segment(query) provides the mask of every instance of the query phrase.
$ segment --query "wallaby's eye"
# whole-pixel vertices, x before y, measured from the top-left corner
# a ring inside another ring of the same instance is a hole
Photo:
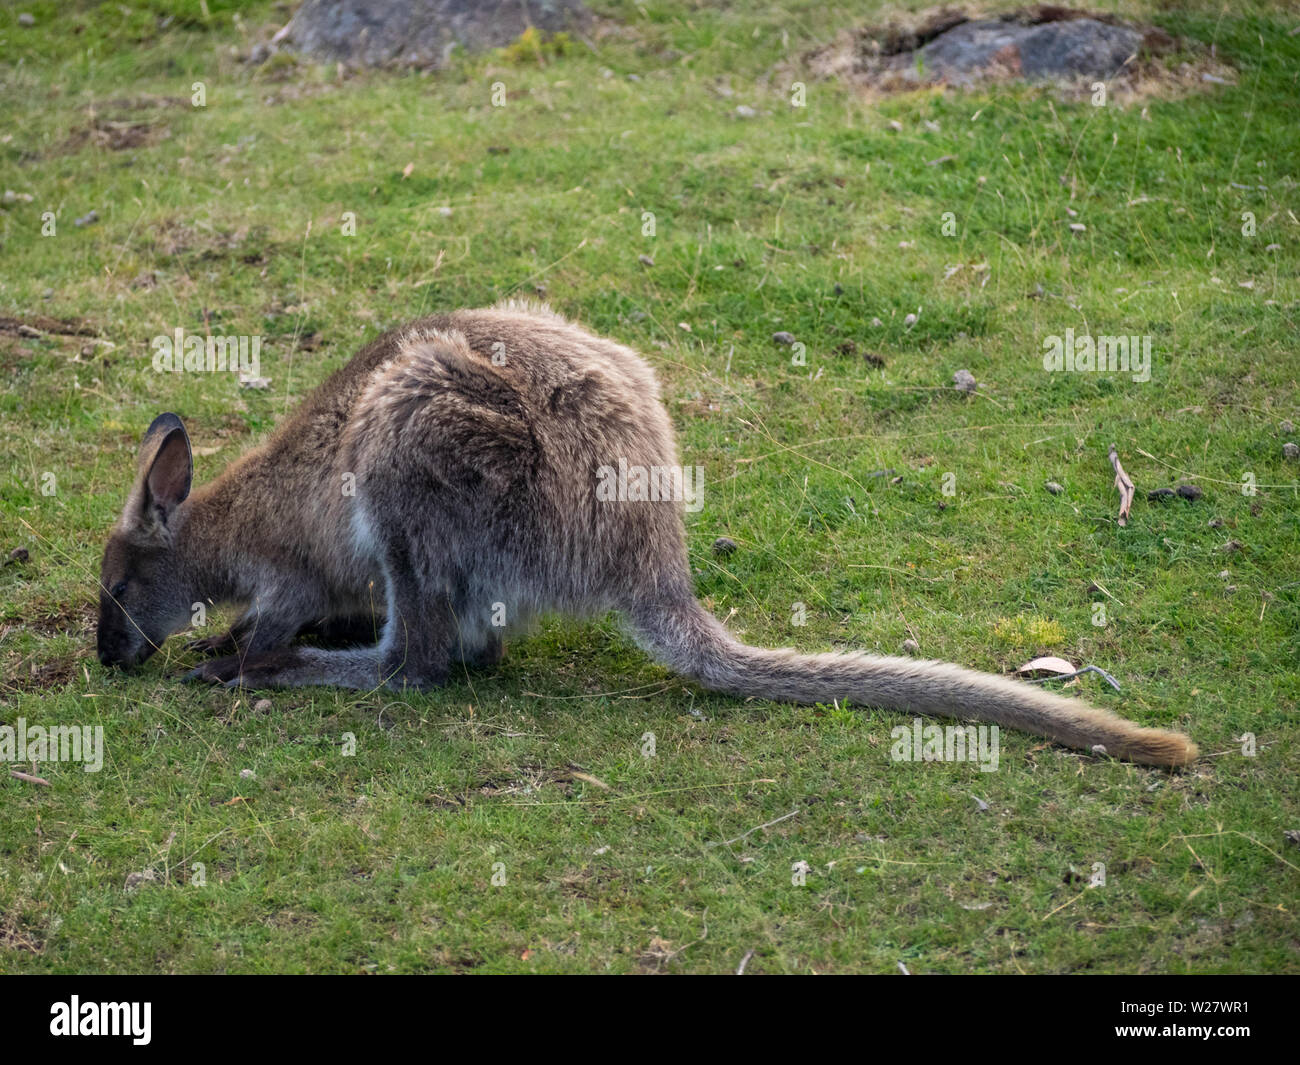
[[[119,598],[125,594],[127,589],[127,582],[124,580],[117,583],[110,591],[110,596],[115,599]]]

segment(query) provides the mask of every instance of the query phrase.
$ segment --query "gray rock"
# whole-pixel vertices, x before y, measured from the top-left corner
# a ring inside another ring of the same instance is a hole
[[[931,41],[919,51],[924,73],[958,84],[997,65],[1028,80],[1048,80],[1060,78],[1110,77],[1119,71],[1128,58],[1138,53],[1143,37],[1136,30],[1087,18],[1028,26],[1001,20],[980,20],[962,23]]]
[[[150,867],[144,870],[129,873],[125,881],[124,887],[126,891],[133,892],[145,885],[157,883],[159,879],[157,872]]]
[[[971,18],[959,9],[945,8],[908,29],[897,24],[865,28],[809,55],[813,69],[826,76],[867,80],[889,88],[942,83],[967,86],[986,80],[1012,78],[1034,82],[1107,79],[1121,72],[1130,59],[1140,53],[1155,55],[1173,51],[1176,41],[1158,28],[1125,24],[1107,14],[1092,15],[1051,5],[1036,5],[998,16]]]
[[[731,555],[737,550],[737,544],[731,539],[727,537],[718,537],[714,542],[712,546],[712,550],[715,556],[724,557]]]
[[[531,0],[527,4],[512,0],[306,0],[286,29],[282,43],[314,59],[366,66],[409,66],[438,68],[445,65],[453,49],[460,46],[469,51],[480,51],[510,45],[530,26],[549,33],[579,29],[590,17],[580,0]]]

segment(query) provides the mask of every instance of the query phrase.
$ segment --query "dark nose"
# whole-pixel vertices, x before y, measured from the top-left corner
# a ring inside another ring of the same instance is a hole
[[[124,641],[114,634],[110,633],[99,636],[97,640],[97,658],[103,666],[116,666],[122,664],[125,650]]]

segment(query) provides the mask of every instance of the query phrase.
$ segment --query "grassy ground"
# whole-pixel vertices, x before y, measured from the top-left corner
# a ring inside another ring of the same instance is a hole
[[[845,24],[824,4],[600,4],[625,28],[559,55],[474,58],[432,78],[237,61],[232,52],[286,17],[277,6],[182,2],[61,6],[49,1],[0,14],[0,187],[19,194],[0,209],[0,504],[5,548],[31,552],[0,569],[0,723],[102,725],[108,754],[98,775],[68,764],[27,765],[52,786],[0,778],[0,971],[732,971],[750,951],[747,972],[1300,971],[1297,828],[1300,466],[1283,458],[1284,420],[1300,421],[1296,347],[1300,129],[1293,118],[1300,40],[1280,6],[1127,9],[1209,46],[1240,73],[1235,86],[1100,108],[1034,90],[962,95],[923,92],[870,102],[837,85],[809,81],[806,108],[790,107],[788,64]],[[425,698],[306,690],[247,696],[178,685],[192,659],[177,638],[138,676],[107,673],[93,659],[95,573],[146,423],[164,408],[187,418],[201,482],[255,441],[366,337],[416,314],[541,291],[561,311],[641,349],[660,372],[687,463],[706,468],[705,508],[688,519],[700,597],[751,643],[897,651],[909,637],[926,653],[997,672],[1048,652],[1108,669],[1124,694],[1085,676],[1086,696],[1140,722],[1190,731],[1206,757],[1174,776],[1003,734],[1000,767],[891,761],[890,730],[908,719],[857,707],[800,708],[708,696],[646,661],[616,625],[553,625],[511,648],[506,664]],[[263,336],[268,392],[241,390],[231,376],[154,374],[149,339],[175,330]],[[1043,339],[1066,332],[1152,336],[1152,379],[1043,371]],[[1129,526],[1120,528],[1106,447],[1115,441],[1140,491]],[[1187,481],[1202,499],[1148,502],[1146,491]],[[807,347],[804,367],[770,337],[782,329]],[[981,382],[976,396],[950,386],[963,367]]]

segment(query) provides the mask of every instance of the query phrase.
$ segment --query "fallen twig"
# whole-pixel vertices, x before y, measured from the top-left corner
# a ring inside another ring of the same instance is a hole
[[[1117,691],[1121,691],[1121,687],[1115,678],[1104,670],[1093,665],[1087,665],[1075,671],[1065,674],[1055,674],[1045,677],[1024,681],[1030,684],[1040,684],[1055,680],[1068,680],[1093,671],[1098,674]]]
[[[780,817],[751,829],[739,836],[732,839],[721,842],[711,842],[706,845],[709,847],[726,846],[744,839],[755,832],[767,828],[796,816],[800,811],[797,809]]]
[[[570,764],[570,774],[572,778],[585,782],[606,791],[611,790],[610,786],[596,777],[580,770],[578,767]]]
[[[1111,444],[1109,451],[1109,459],[1115,471],[1115,485],[1121,496],[1121,501],[1118,518],[1118,525],[1122,527],[1126,526],[1128,517],[1135,493],[1135,486],[1123,468],[1120,462],[1116,444]]]
[[[755,951],[750,949],[743,957],[736,970],[736,975],[743,975],[748,963],[754,955]]]
[[[23,781],[47,787],[51,786],[49,781],[41,777],[29,774],[16,770],[10,769],[10,776]]]

